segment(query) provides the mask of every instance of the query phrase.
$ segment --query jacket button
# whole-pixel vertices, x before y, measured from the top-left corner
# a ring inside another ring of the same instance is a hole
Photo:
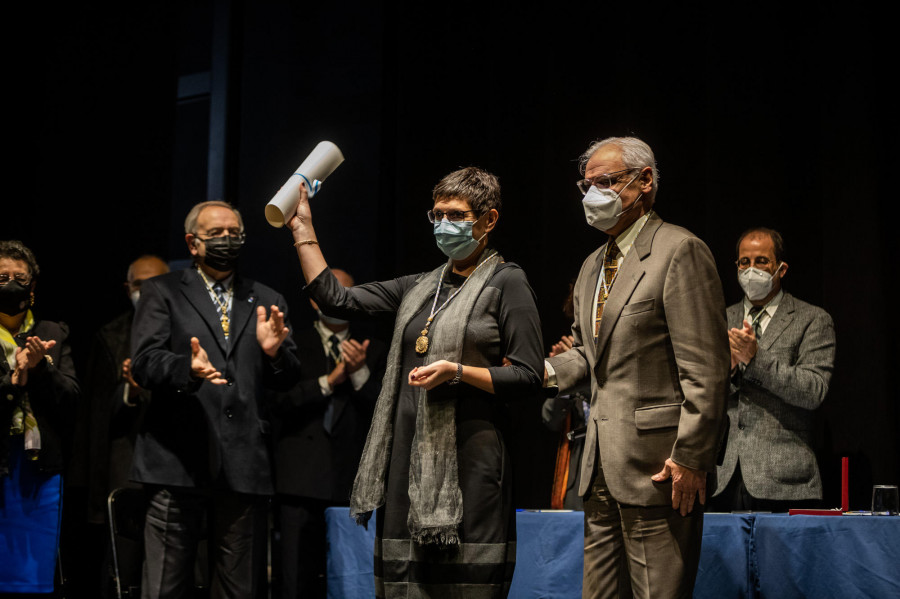
[[[233,417],[233,410],[230,408],[226,408],[225,410],[225,414],[228,419],[232,419]]]

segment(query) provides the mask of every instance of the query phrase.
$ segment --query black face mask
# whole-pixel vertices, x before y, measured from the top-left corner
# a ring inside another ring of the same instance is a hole
[[[215,270],[222,272],[229,272],[235,269],[236,263],[240,254],[243,241],[239,238],[227,236],[205,239],[206,252],[202,263]]]
[[[0,312],[12,316],[18,315],[29,308],[31,296],[31,289],[14,280],[11,280],[4,285],[0,286]]]

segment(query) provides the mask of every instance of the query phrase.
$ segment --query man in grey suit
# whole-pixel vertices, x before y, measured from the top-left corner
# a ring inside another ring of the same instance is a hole
[[[716,455],[722,433],[729,368],[729,355],[723,294],[712,255],[703,241],[684,229],[664,222],[652,209],[659,181],[652,149],[636,138],[609,138],[592,144],[581,158],[585,179],[579,182],[588,223],[609,235],[609,240],[585,260],[575,286],[572,349],[547,360],[547,384],[564,393],[588,378],[591,384],[591,403],[579,493],[585,497],[585,553],[583,597],[623,597],[629,579],[635,597],[691,597],[699,558],[703,508],[694,502],[705,503],[707,476],[715,471]],[[626,553],[627,572],[619,558]]]
[[[730,427],[723,464],[718,469],[718,484],[710,507],[718,511],[745,510],[787,511],[790,507],[815,507],[822,496],[821,480],[811,441],[814,411],[821,405],[827,392],[835,356],[835,337],[832,319],[824,310],[799,300],[782,290],[781,282],[787,271],[782,236],[776,231],[764,227],[747,230],[737,242],[738,279],[746,296],[727,310],[733,374],[728,404]]]

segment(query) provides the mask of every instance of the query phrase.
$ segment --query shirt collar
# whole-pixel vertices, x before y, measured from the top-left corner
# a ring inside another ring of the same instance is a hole
[[[329,343],[332,336],[335,335],[338,337],[339,341],[343,341],[349,338],[349,327],[339,332],[335,332],[325,326],[323,322],[320,319],[316,319],[314,326],[319,334],[323,344]]]
[[[762,306],[763,310],[771,317],[777,308],[784,294],[783,289],[780,289],[778,293],[766,304]],[[752,302],[744,295],[743,302],[744,312],[745,318],[753,306]]]
[[[652,213],[652,210],[642,216],[616,237],[615,242],[619,249],[623,257],[625,256],[633,245],[636,238],[648,221]]]

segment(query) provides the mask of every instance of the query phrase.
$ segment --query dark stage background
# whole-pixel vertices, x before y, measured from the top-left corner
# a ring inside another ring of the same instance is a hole
[[[249,233],[241,270],[285,293],[294,307],[294,325],[305,326],[311,319],[289,233],[266,225],[262,207],[319,140],[334,140],[348,158],[312,202],[320,239],[329,263],[350,270],[360,282],[431,269],[442,260],[425,217],[431,189],[441,176],[460,166],[479,165],[500,176],[505,204],[496,242],[507,259],[523,265],[537,294],[547,347],[568,329],[560,308],[569,282],[603,237],[583,222],[575,160],[593,138],[634,133],[651,144],[659,161],[661,184],[656,209],[665,220],[685,226],[707,242],[715,255],[729,304],[740,299],[733,263],[735,237],[750,225],[768,225],[783,232],[788,248],[787,291],[827,309],[836,321],[838,345],[836,372],[821,417],[819,454],[828,505],[839,506],[840,456],[851,456],[851,508],[867,508],[873,483],[898,483],[898,475],[897,312],[889,307],[895,268],[897,126],[893,79],[896,34],[881,13],[862,4],[826,2],[804,9],[754,3],[613,5],[359,2],[234,2],[127,3],[15,9],[7,25],[19,29],[21,43],[8,40],[11,154],[6,173],[13,185],[3,202],[0,238],[19,238],[35,250],[43,272],[36,296],[41,317],[68,321],[80,368],[95,330],[128,306],[120,285],[130,260],[148,251],[170,259],[185,258],[182,219],[194,202],[222,196],[242,209]],[[521,402],[513,416],[518,506],[547,507],[557,438],[540,424],[538,403]]]

